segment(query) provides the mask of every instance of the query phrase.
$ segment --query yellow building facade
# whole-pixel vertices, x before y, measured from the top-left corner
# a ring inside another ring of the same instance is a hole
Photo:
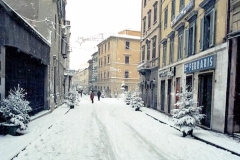
[[[178,98],[175,94],[181,92],[181,87],[189,86],[194,92],[194,99],[198,100],[198,105],[203,106],[202,113],[206,114],[206,118],[202,122],[202,126],[214,130],[221,132],[224,132],[225,128],[225,119],[227,82],[228,62],[228,48],[226,40],[227,30],[227,1],[203,0],[164,0],[161,5],[162,9],[160,13],[161,17],[160,36],[161,34],[160,49],[160,64],[158,72],[158,105],[157,109],[167,114],[171,114],[171,110],[177,107],[175,104]]]
[[[98,47],[98,71],[97,86],[98,90],[102,91],[102,93],[108,97],[118,97],[122,93],[121,86],[124,82],[125,86],[125,91],[133,92],[138,88],[139,76],[137,69],[137,65],[140,60],[140,32],[132,30],[122,30],[117,35],[111,36],[106,39],[97,45]]]
[[[161,13],[161,0],[152,1],[144,0],[142,1],[141,28],[141,61],[140,61],[138,66],[138,70],[141,76],[140,81],[140,87],[142,94],[142,98],[146,107],[150,107],[156,109],[157,109],[157,88],[154,86],[157,86],[158,73],[159,65],[160,51],[160,47],[159,43],[161,39],[160,24],[161,26],[161,17],[159,13]]]

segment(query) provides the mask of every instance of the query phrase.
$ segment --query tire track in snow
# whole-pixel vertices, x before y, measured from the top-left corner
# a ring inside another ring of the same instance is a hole
[[[174,159],[178,159],[175,157],[168,158],[170,157],[170,155],[166,155],[164,152],[159,151],[160,149],[156,146],[150,142],[145,138],[130,125],[128,121],[125,120],[127,119],[121,118],[119,117],[119,113],[116,113],[116,109],[115,111],[114,108],[109,108],[110,111],[111,109],[111,113],[110,115],[115,119],[122,123],[128,128],[129,128],[129,132],[134,136],[132,137],[137,137],[135,136],[139,137],[134,139],[138,140],[141,143],[147,144],[145,146],[151,150],[149,151],[153,151],[159,158],[159,159],[163,160]],[[157,148],[159,149],[156,149]]]
[[[103,151],[104,149],[104,153],[106,156],[104,157],[110,160],[116,160],[115,154],[112,147],[111,142],[106,129],[105,125],[101,122],[97,116],[96,111],[95,109],[94,112],[94,117],[96,120],[98,127],[99,125],[100,131],[100,137],[101,141],[104,145]]]

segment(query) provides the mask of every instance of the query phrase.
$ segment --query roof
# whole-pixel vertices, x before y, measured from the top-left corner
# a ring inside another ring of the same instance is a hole
[[[136,36],[121,34],[115,34],[117,35],[112,35],[108,37],[104,40],[102,41],[98,44],[96,45],[98,46],[108,40],[112,38],[119,38],[126,39],[139,40],[140,42],[141,37],[140,36]]]

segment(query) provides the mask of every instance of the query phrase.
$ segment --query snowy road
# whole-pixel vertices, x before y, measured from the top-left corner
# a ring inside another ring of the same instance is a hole
[[[240,157],[233,155],[230,153],[206,144],[190,137],[182,138],[180,132],[164,124],[162,124],[141,112],[135,112],[130,106],[126,106],[122,100],[112,99],[101,99],[101,101],[96,101],[97,97],[94,104],[91,103],[88,96],[81,98],[80,104],[65,114],[58,116],[51,126],[51,128],[45,131],[22,151],[14,160],[88,160],[195,160],[240,160]]]

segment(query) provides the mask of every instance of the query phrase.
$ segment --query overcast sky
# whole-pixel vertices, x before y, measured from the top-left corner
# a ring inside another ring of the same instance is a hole
[[[70,20],[71,24],[71,36],[70,43],[72,48],[72,52],[70,54],[70,69],[78,69],[86,64],[89,59],[90,59],[92,54],[97,50],[96,45],[101,41],[86,41],[80,45],[77,41],[78,37],[82,37],[86,38],[94,36],[103,33],[105,38],[110,34],[126,29],[132,29],[140,31],[141,27],[141,0],[87,0],[67,0],[66,13],[67,20]]]

